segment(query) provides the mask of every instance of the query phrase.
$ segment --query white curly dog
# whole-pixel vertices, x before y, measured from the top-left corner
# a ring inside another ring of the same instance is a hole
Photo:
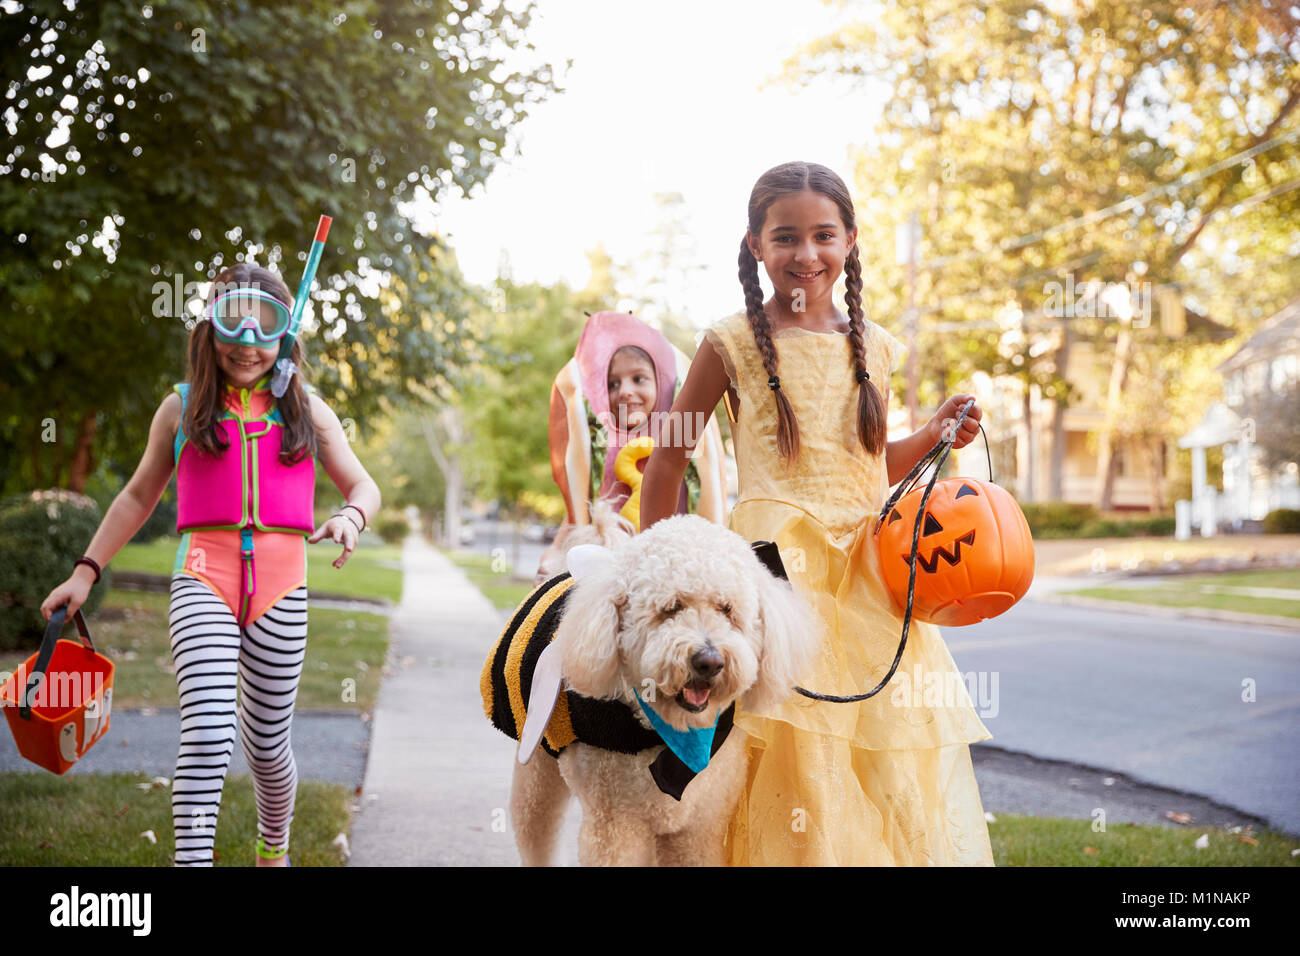
[[[668,517],[636,537],[622,539],[593,558],[593,545],[569,556],[575,579],[553,641],[565,685],[579,695],[623,701],[647,729],[652,726],[641,711],[634,690],[675,731],[709,727],[737,699],[749,710],[760,710],[786,697],[822,639],[816,616],[789,584],[770,573],[744,538],[696,515]],[[685,789],[680,801],[661,791],[647,769],[664,745],[631,755],[575,742],[553,757],[539,748],[524,765],[516,764],[511,797],[511,816],[524,865],[547,865],[552,857],[570,793],[577,796],[583,812],[578,851],[581,865],[722,865],[724,835],[747,776],[745,734],[737,727]]]

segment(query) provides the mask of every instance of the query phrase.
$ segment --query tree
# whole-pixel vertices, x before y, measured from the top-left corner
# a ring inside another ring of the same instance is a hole
[[[1255,417],[1254,437],[1262,453],[1262,465],[1271,472],[1295,462],[1300,462],[1300,415],[1296,414],[1300,406],[1300,382],[1291,379],[1282,389],[1267,389],[1261,397]]]
[[[0,53],[6,89],[7,154],[0,168],[0,239],[8,250],[0,269],[0,312],[19,318],[0,340],[0,478],[6,487],[84,482],[99,446],[138,448],[150,414],[183,365],[189,298],[226,263],[254,258],[279,268],[293,290],[318,214],[335,217],[307,338],[318,364],[323,395],[356,416],[374,413],[411,380],[439,376],[450,362],[458,327],[434,329],[406,321],[411,293],[438,300],[458,290],[420,284],[442,247],[415,232],[416,210],[454,187],[466,191],[486,178],[507,150],[507,129],[553,88],[549,66],[514,71],[503,64],[510,50],[522,47],[531,9],[469,0],[276,4],[84,1],[7,3],[0,14]]]

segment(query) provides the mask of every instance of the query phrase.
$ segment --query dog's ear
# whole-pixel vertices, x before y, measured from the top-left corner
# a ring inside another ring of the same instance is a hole
[[[611,559],[611,551],[606,547],[594,544],[585,544],[572,547],[565,557],[566,567],[569,572],[576,581],[580,581],[590,573],[608,564]]]
[[[761,564],[754,573],[759,599],[760,632],[759,669],[757,679],[744,698],[746,709],[760,711],[786,698],[820,647],[823,637],[821,620],[805,600],[787,581],[776,578]]]
[[[562,672],[568,687],[581,695],[596,698],[616,697],[621,690],[618,636],[621,625],[621,610],[626,601],[626,594],[612,563],[606,562],[584,568],[580,576],[575,573],[575,582],[568,595],[563,615],[557,628],[554,640],[561,654]]]

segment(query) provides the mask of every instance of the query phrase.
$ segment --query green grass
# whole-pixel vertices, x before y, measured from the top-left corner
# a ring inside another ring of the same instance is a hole
[[[144,774],[119,774],[59,776],[42,773],[0,773],[0,866],[170,866],[174,849],[170,787],[141,790],[137,785],[150,779]],[[349,806],[354,796],[349,787],[304,781],[298,786],[290,850],[293,866],[341,866],[345,862],[339,848],[331,845],[337,834],[351,830]],[[255,799],[251,777],[233,776],[226,780],[216,832],[216,866],[253,866],[257,836]],[[152,830],[158,842],[152,843],[140,834]]]
[[[342,569],[333,568],[332,562],[341,554],[341,547],[331,541],[307,546],[309,590],[349,597],[386,599],[394,603],[400,602],[402,581],[401,564],[401,547],[372,542],[363,537],[363,543],[358,546]],[[114,569],[167,576],[171,575],[179,538],[168,536],[143,544],[127,544],[111,562]]]
[[[114,661],[114,706],[129,708],[145,706],[177,707],[178,701],[169,641],[168,594],[114,589],[88,623],[97,647]],[[332,609],[312,608],[309,613],[309,632],[304,669],[296,706],[301,709],[372,709],[377,694],[388,637],[388,619],[385,615]],[[0,655],[0,670],[13,671],[30,655],[30,651]],[[344,679],[355,680],[354,700],[344,701]]]
[[[169,788],[138,789],[149,778],[142,774],[81,775],[58,777],[43,773],[0,773],[0,865],[125,866],[169,866],[173,845]],[[1093,832],[1091,821],[1000,814],[988,827],[997,866],[1295,866],[1300,859],[1291,855],[1300,842],[1272,832],[1234,834],[1211,828],[1173,828],[1132,824],[1113,824],[1104,832]],[[299,785],[292,835],[292,856],[295,866],[338,866],[344,862],[338,849],[331,845],[338,833],[350,831],[349,805],[354,796],[347,787],[305,781]],[[256,811],[251,779],[241,776],[227,779],[217,831],[216,847],[219,866],[252,866],[256,836]],[[1201,834],[1208,834],[1209,847],[1199,851],[1194,844]],[[151,829],[159,841],[154,845],[140,835]],[[1256,846],[1242,840],[1243,834],[1257,841]]]
[[[1190,606],[1296,618],[1300,618],[1300,601],[1282,598],[1260,597],[1241,594],[1226,594],[1202,590],[1202,585],[1218,587],[1268,587],[1300,590],[1300,571],[1293,569],[1279,569],[1180,576],[1176,578],[1150,582],[1148,586],[1137,588],[1099,587],[1070,591],[1065,593],[1123,602],[1185,607]]]
[[[521,581],[511,576],[509,567],[493,569],[494,558],[476,553],[441,550],[446,557],[465,571],[469,579],[498,609],[505,610],[516,608],[533,588],[532,580]]]
[[[1209,574],[1187,575],[1182,579],[1188,584],[1242,587],[1241,586],[1282,588],[1300,590],[1300,569],[1288,568],[1215,573]]]
[[[1110,824],[1104,832],[1093,832],[1091,820],[1071,820],[997,813],[996,822],[988,825],[996,865],[1001,866],[1174,866],[1204,867],[1225,866],[1296,866],[1300,858],[1291,856],[1291,851],[1300,848],[1300,841],[1270,831],[1235,834],[1218,829],[1192,826],[1176,828],[1125,823]],[[1209,846],[1198,850],[1194,843],[1203,833],[1208,835]],[[1243,836],[1258,841],[1256,846],[1242,840]]]

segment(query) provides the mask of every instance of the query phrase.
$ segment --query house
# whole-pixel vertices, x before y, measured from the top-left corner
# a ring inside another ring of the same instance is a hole
[[[1252,337],[1215,369],[1223,376],[1224,401],[1211,404],[1200,424],[1179,441],[1179,446],[1193,450],[1193,499],[1176,503],[1177,536],[1188,537],[1194,528],[1206,537],[1224,529],[1240,530],[1278,508],[1300,509],[1300,463],[1291,460],[1279,468],[1267,469],[1257,443],[1256,424],[1272,396],[1292,391],[1300,380],[1300,297],[1264,321]],[[1205,448],[1223,447],[1223,490],[1216,489],[1206,483]],[[1293,415],[1300,418],[1300,407],[1293,410]]]
[[[995,480],[1011,489],[1022,502],[1058,501],[1094,505],[1098,498],[1098,437],[1106,418],[1106,394],[1115,351],[1076,337],[1071,343],[1063,376],[1076,392],[1062,415],[1063,446],[1059,490],[1052,486],[1053,430],[1057,404],[1036,385],[1031,385],[1028,418],[1026,422],[1023,378],[976,373],[970,391],[980,396],[984,406]],[[1166,441],[1155,443],[1120,438],[1114,452],[1118,467],[1112,495],[1113,510],[1149,511],[1162,499],[1169,468],[1176,450]],[[1232,336],[1232,330],[1188,307],[1174,286],[1143,286],[1139,298],[1144,297],[1145,320],[1151,322],[1152,304],[1162,333],[1220,342]],[[1062,325],[1073,318],[1106,318],[1116,288],[1127,298],[1129,294],[1124,285],[1082,284],[1063,313],[1046,310],[1026,323],[1039,334],[1038,356],[1050,357],[1059,345]],[[960,473],[982,476],[988,471],[982,440],[958,452]],[[1129,314],[1138,326],[1142,318]]]

